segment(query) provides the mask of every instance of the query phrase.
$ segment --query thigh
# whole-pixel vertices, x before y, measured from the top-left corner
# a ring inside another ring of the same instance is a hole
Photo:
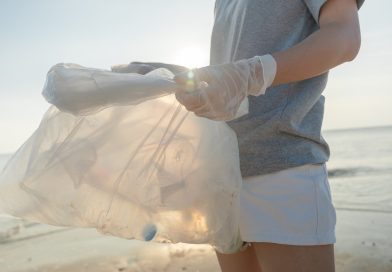
[[[302,246],[286,245],[270,243],[253,243],[252,244],[258,259],[261,268],[263,272],[285,272],[289,271],[294,272],[305,272],[309,271],[328,272],[335,272],[334,255],[334,248],[333,244],[326,245],[306,246]]]
[[[223,254],[216,252],[219,264],[222,272],[236,272],[240,271],[255,272],[262,272],[259,266],[257,257],[253,246],[248,246],[244,251],[240,251],[236,253],[232,254]]]

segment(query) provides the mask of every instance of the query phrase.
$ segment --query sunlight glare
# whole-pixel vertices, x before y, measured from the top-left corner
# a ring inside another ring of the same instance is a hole
[[[200,47],[196,46],[186,46],[188,47],[184,47],[178,51],[174,57],[173,63],[185,66],[189,68],[195,68],[202,67],[208,65],[209,61],[209,51],[206,50],[205,53]]]

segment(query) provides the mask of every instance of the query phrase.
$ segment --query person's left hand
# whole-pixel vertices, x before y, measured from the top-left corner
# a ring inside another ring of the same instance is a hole
[[[174,79],[179,86],[176,95],[177,100],[186,107],[186,109],[195,113],[196,115],[214,120],[227,121],[234,118],[243,99],[249,94],[258,95],[260,91],[266,88],[264,81],[262,64],[259,57],[242,60],[236,62],[225,64],[205,67],[176,75]],[[194,82],[197,87],[193,90],[189,90],[189,83]],[[189,77],[193,75],[194,79]]]
[[[136,73],[144,75],[156,69],[156,67],[152,65],[146,63],[136,62],[132,62],[128,64],[125,64],[115,65],[111,67],[112,72],[121,73]]]
[[[189,69],[183,66],[178,65],[174,64],[170,64],[157,62],[132,62],[128,64],[125,64],[115,65],[111,67],[112,72],[123,73],[136,73],[144,75],[156,69],[163,68],[164,68],[170,71],[174,74],[183,72],[189,70]]]

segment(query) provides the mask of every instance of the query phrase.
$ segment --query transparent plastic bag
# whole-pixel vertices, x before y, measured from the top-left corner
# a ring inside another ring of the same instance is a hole
[[[174,97],[170,79],[172,75],[166,70],[157,70],[146,76],[131,74],[124,75],[72,65],[61,65],[49,71],[44,93],[51,102],[60,104],[64,112],[53,106],[48,109],[38,128],[10,159],[0,176],[0,211],[34,221],[58,226],[93,227],[102,232],[124,238],[161,242],[209,243],[222,253],[230,253],[238,251],[242,243],[238,230],[239,194],[242,182],[239,166],[237,139],[235,133],[224,123],[197,117],[181,106]],[[120,100],[111,96],[124,91],[115,88],[110,97],[109,93],[119,75],[123,77],[128,93]],[[87,101],[97,90],[109,99]],[[78,99],[79,106],[67,105],[68,98]],[[91,85],[97,75],[103,75],[98,85]],[[72,84],[72,89],[67,89],[67,84]],[[64,80],[64,75],[69,75],[68,79]]]

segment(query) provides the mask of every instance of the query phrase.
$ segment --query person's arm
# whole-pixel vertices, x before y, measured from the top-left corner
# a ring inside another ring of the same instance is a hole
[[[209,66],[193,70],[194,80],[189,80],[187,72],[177,75],[174,79],[178,85],[176,96],[177,100],[186,107],[189,111],[193,111],[196,115],[214,120],[230,120],[234,118],[242,100],[249,95],[259,96],[264,94],[268,86],[299,81],[317,76],[342,63],[354,59],[360,48],[360,32],[356,0],[328,0],[322,8],[319,17],[320,29],[315,32],[304,40],[291,48],[280,52],[271,52],[272,56],[268,54],[225,64]],[[191,92],[189,86],[197,86],[198,82],[206,82],[195,89]]]
[[[277,52],[272,54],[277,64],[276,76],[273,85],[298,81],[310,78],[319,75],[340,64],[354,59],[359,51],[361,39],[356,0],[328,0],[321,9],[319,20],[320,29],[295,46],[282,52]]]

